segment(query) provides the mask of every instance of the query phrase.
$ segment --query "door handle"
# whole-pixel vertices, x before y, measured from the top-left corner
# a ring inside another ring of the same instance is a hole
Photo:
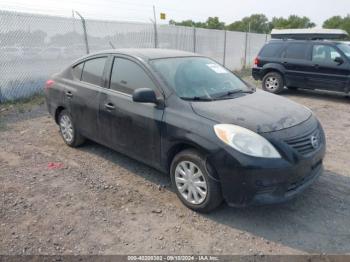
[[[105,104],[105,108],[108,110],[114,110],[115,108],[114,104],[110,103],[106,103],[108,104]]]
[[[73,98],[73,95],[71,91],[66,91],[66,93],[65,93],[67,97],[71,98],[72,96]]]
[[[315,68],[319,68],[319,64],[315,64],[314,66]]]

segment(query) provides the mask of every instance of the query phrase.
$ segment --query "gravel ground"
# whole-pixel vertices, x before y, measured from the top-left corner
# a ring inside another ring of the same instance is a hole
[[[216,211],[208,215],[198,214],[184,207],[169,186],[170,182],[168,177],[144,165],[100,145],[90,142],[77,149],[68,148],[59,136],[58,128],[47,113],[44,105],[7,105],[1,109],[0,122],[0,254],[261,254],[350,253],[350,172],[349,168],[350,144],[350,99],[343,95],[306,91],[287,91],[282,95],[311,108],[320,119],[326,131],[328,144],[324,175],[308,190],[298,198],[286,204],[240,209],[230,208],[224,204]]]

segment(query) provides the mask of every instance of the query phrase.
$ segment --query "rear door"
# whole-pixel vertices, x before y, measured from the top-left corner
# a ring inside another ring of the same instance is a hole
[[[98,140],[99,132],[97,119],[98,121],[99,102],[98,97],[103,84],[104,72],[107,56],[99,56],[88,59],[73,68],[74,81],[67,87],[66,96],[69,101],[69,109],[77,128],[82,135],[93,140]]]
[[[287,86],[296,87],[307,88],[308,74],[312,70],[311,55],[311,44],[306,42],[292,42],[287,44],[285,49],[282,55],[282,62],[286,70],[285,73],[285,80]]]
[[[154,104],[133,102],[132,97],[133,91],[139,88],[152,88],[160,98],[162,94],[153,80],[151,74],[137,61],[127,57],[112,57],[108,89],[104,89],[101,93],[100,100],[99,119],[100,123],[102,140],[108,145],[137,159],[155,166],[159,165],[160,161],[160,148],[161,124],[163,113],[163,109],[159,108]]]
[[[309,85],[314,88],[320,89],[324,89],[334,91],[344,91],[347,85],[349,79],[350,71],[350,66],[347,60],[341,53],[338,49],[331,45],[325,44],[314,44],[312,50],[312,58],[313,68],[312,73],[310,76]],[[338,56],[344,59],[344,63],[340,64],[334,61]]]

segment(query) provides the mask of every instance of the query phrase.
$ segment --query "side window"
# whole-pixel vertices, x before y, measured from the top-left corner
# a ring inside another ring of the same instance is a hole
[[[83,72],[84,63],[81,63],[73,67],[72,71],[74,79],[81,80],[82,70]]]
[[[332,62],[336,62],[334,61],[337,57],[341,57],[341,55],[335,48],[331,47],[330,48],[330,53],[332,61]]]
[[[96,58],[85,61],[85,64],[83,69],[82,76],[81,80],[85,82],[100,86],[101,86],[103,73],[107,57],[103,57],[99,58]]]
[[[341,55],[334,47],[326,45],[314,45],[313,47],[312,60],[313,62],[323,64],[332,64],[332,63],[336,64],[335,59],[335,58],[340,57],[341,57]]]
[[[282,49],[283,49],[283,43],[269,43],[271,44],[267,44],[262,50],[260,54],[261,57],[270,58],[275,58],[280,57]]]
[[[287,46],[284,55],[285,58],[294,59],[305,60],[307,59],[307,55],[308,47],[306,44],[302,43],[292,43],[288,45]]]
[[[118,91],[129,94],[132,94],[135,89],[142,88],[150,88],[156,91],[158,91],[153,82],[145,72],[139,65],[134,62],[127,59],[121,58],[115,58],[113,64],[110,85],[110,89]]]

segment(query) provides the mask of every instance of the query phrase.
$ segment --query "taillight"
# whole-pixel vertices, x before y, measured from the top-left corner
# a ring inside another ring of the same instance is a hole
[[[52,87],[54,83],[54,81],[52,80],[47,80],[45,84],[45,89],[48,89]]]
[[[259,58],[255,58],[254,63],[255,66],[258,66],[260,62]]]

